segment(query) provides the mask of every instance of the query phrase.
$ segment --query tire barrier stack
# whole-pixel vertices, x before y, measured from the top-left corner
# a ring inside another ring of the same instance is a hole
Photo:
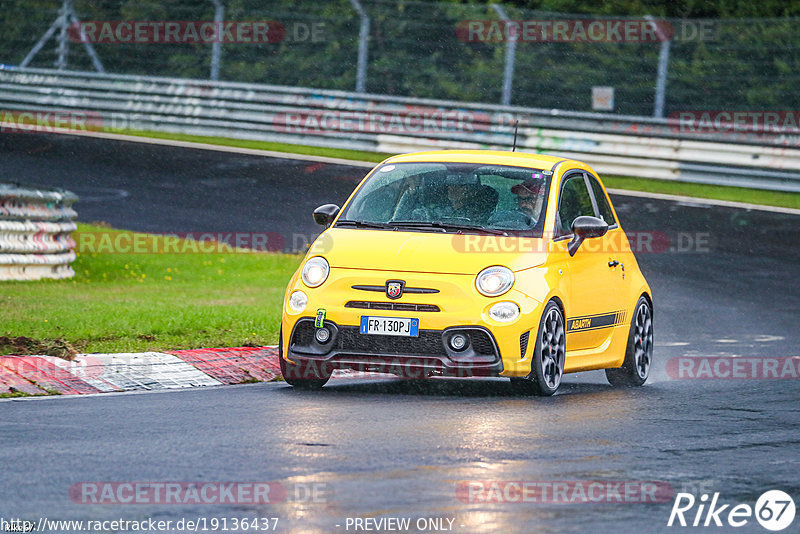
[[[72,192],[64,191],[30,189],[17,185],[0,183],[0,280],[18,280],[61,279],[75,276],[70,263],[77,257],[74,251],[75,242],[70,233],[76,229],[75,220],[77,214],[72,205],[78,198]]]

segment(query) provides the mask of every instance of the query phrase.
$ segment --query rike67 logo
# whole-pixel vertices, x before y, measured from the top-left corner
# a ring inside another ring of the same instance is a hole
[[[710,498],[708,494],[701,495],[699,499],[690,493],[678,493],[675,498],[667,526],[718,527],[730,527],[737,528],[747,526],[754,517],[763,528],[772,531],[781,531],[791,525],[795,517],[796,510],[794,500],[786,493],[779,490],[771,490],[762,494],[756,502],[754,507],[743,503],[737,504],[723,503],[720,499],[720,495],[717,491]]]

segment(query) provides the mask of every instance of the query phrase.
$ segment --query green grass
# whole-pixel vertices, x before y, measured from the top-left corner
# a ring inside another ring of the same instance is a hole
[[[612,188],[678,195],[701,198],[713,199],[792,208],[800,209],[800,193],[795,193],[750,189],[748,188],[677,182],[628,177],[604,176],[603,181],[607,188]]]
[[[282,152],[296,154],[338,158],[356,161],[364,161],[378,163],[395,154],[380,153],[346,149],[331,148],[252,140],[250,140],[161,132],[133,130],[113,130],[113,133],[142,137],[183,141],[260,150]]]
[[[777,192],[737,187],[719,186],[673,181],[614,176],[602,176],[605,186],[612,188],[704,198],[800,209],[800,193]],[[379,162],[392,155],[372,152],[259,141],[146,131],[128,130],[121,130],[115,133],[145,137],[193,142],[299,154],[331,157],[358,161]]]
[[[36,394],[32,394],[19,391],[12,392],[8,392],[0,393],[0,399],[11,398],[27,397],[40,396],[47,396],[47,393]]]
[[[31,397],[48,396],[57,395],[61,395],[61,393],[57,391],[49,389],[44,389],[44,393],[37,393],[33,394],[20,391],[6,392],[0,393],[0,399],[10,398]]]
[[[157,253],[153,254],[81,253],[73,264],[76,275],[74,279],[60,281],[0,282],[0,335],[22,335],[38,339],[63,338],[83,352],[115,352],[273,344],[277,341],[283,294],[289,279],[301,261],[301,256],[272,253],[217,252],[213,253]],[[77,232],[118,232],[113,230],[80,224]]]

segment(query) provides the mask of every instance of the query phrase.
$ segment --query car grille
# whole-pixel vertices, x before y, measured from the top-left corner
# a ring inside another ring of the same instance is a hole
[[[412,287],[404,287],[403,292],[407,294],[432,294],[439,293],[439,289]],[[358,290],[384,293],[386,290],[386,286],[370,285],[352,285],[352,289]]]
[[[338,326],[338,334],[334,340],[331,349],[340,352],[364,353],[382,355],[420,355],[443,356],[447,355],[442,338],[442,331],[436,330],[420,330],[418,337],[411,337],[361,334],[359,328],[354,326]],[[497,356],[494,343],[490,335],[484,330],[472,328],[456,329],[470,336],[472,349],[475,354],[482,356]],[[313,320],[303,320],[297,323],[292,338],[292,345],[307,346],[315,344],[314,339],[314,333],[315,329]]]
[[[315,327],[313,321],[300,321],[296,326],[291,341],[294,344],[305,346],[312,344],[314,340]]]
[[[529,340],[530,331],[527,331],[520,335],[520,348],[521,358],[524,358],[526,353]]]
[[[430,354],[445,355],[440,331],[421,330],[418,337],[385,336],[381,335],[362,335],[357,327],[340,327],[339,335],[336,341],[336,346],[338,350],[384,354],[395,354],[426,355]]]
[[[471,338],[473,350],[477,353],[483,355],[494,355],[495,353],[494,344],[488,333],[481,330],[469,330]]]
[[[360,301],[350,301],[345,304],[346,308],[372,309],[379,310],[404,311],[429,312],[439,312],[440,308],[436,305],[393,302],[382,302]]]

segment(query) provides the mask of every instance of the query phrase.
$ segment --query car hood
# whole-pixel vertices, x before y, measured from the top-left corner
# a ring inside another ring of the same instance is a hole
[[[546,259],[546,248],[542,239],[487,235],[468,235],[448,233],[331,228],[319,236],[310,249],[309,256],[324,256],[332,268],[344,268],[412,272],[446,273],[451,274],[476,274],[486,267],[494,265],[504,265],[515,271],[541,265]]]

